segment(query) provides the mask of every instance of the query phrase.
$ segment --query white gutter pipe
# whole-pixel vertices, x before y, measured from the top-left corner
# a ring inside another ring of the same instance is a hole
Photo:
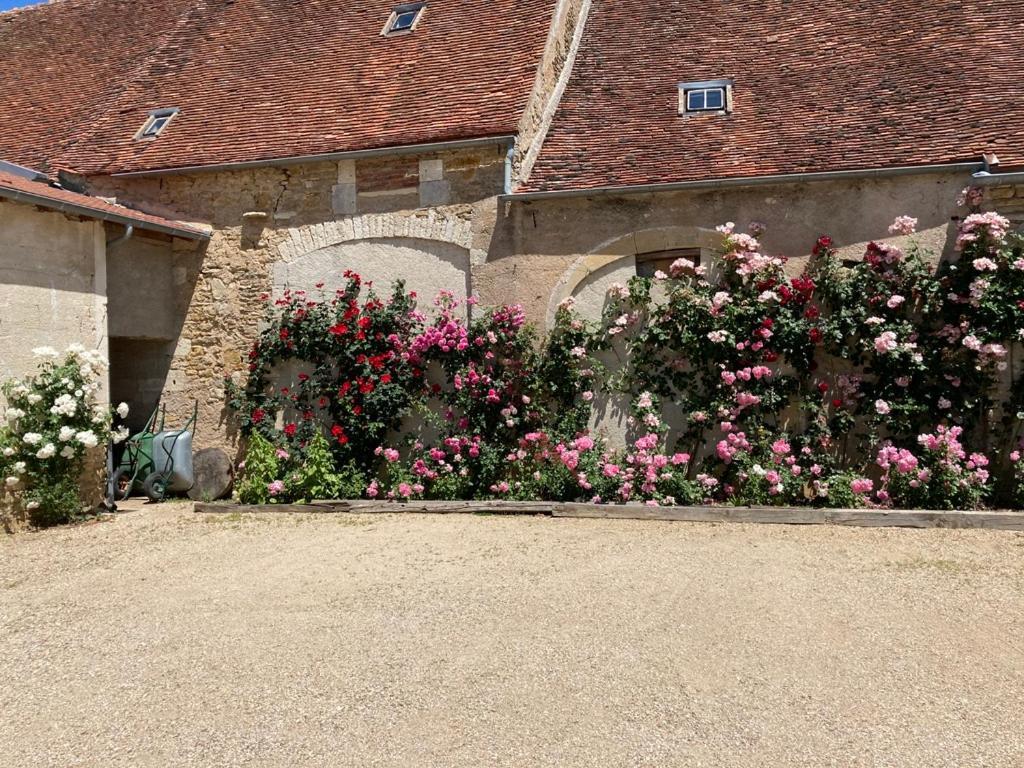
[[[502,201],[519,202],[558,198],[601,197],[658,193],[663,192],[695,190],[708,190],[817,182],[850,179],[880,178],[920,174],[972,172],[984,169],[984,163],[972,162],[931,165],[890,167],[745,177],[735,177],[640,185],[616,186],[516,193],[501,196]]]

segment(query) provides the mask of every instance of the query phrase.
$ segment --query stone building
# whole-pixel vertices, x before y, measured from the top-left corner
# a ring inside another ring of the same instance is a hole
[[[238,371],[261,319],[260,295],[287,287],[331,290],[350,267],[381,284],[399,276],[423,296],[443,288],[479,295],[485,304],[520,302],[538,325],[547,323],[561,298],[574,294],[586,311],[598,313],[606,284],[651,269],[682,252],[708,260],[716,247],[716,223],[766,221],[765,247],[794,256],[807,253],[823,226],[851,254],[884,232],[896,212],[919,217],[924,239],[939,251],[949,248],[957,193],[969,183],[987,187],[989,200],[1010,217],[1024,218],[1023,2],[998,0],[965,10],[963,2],[938,2],[700,3],[690,0],[433,0],[395,5],[341,0],[159,0],[141,5],[121,0],[58,0],[0,16],[0,158],[39,170],[64,189],[176,223],[179,233],[140,233],[106,247],[112,394],[142,413],[160,396],[180,416],[200,401],[200,446],[231,439],[222,388],[223,375]],[[0,255],[14,226],[0,207]],[[11,333],[0,335],[0,356],[22,343]],[[0,322],[16,328],[19,318],[0,306]]]

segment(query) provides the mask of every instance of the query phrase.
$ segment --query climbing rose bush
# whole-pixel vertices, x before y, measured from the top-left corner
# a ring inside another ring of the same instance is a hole
[[[112,409],[97,400],[100,378],[108,366],[104,356],[74,344],[62,354],[51,348],[43,347],[32,350],[38,362],[38,374],[19,381],[10,381],[1,386],[7,404],[0,432],[0,475],[5,493],[26,512],[31,523],[42,526],[69,522],[83,515],[80,489],[87,455],[106,446],[108,439],[119,443],[129,436],[123,426],[111,432]],[[128,413],[128,405],[121,403],[114,412],[123,419]]]
[[[1021,503],[1020,416],[1024,403],[1020,374],[1010,363],[1024,336],[1024,258],[1020,238],[1000,215],[974,211],[961,220],[954,259],[942,262],[915,244],[916,219],[899,215],[888,232],[901,240],[871,242],[858,262],[843,261],[828,236],[820,237],[805,268],[794,274],[785,257],[763,253],[760,224],[743,233],[732,223],[719,227],[723,248],[710,265],[679,258],[667,271],[610,286],[601,321],[584,322],[569,299],[558,308],[551,332],[539,339],[518,307],[483,309],[444,293],[423,311],[399,283],[383,301],[353,273],[346,287],[327,300],[291,292],[270,306],[267,328],[253,347],[248,381],[228,388],[245,432],[257,432],[287,456],[293,473],[302,463],[314,435],[327,435],[336,469],[371,499],[504,498],[664,504],[708,503],[854,506],[975,507],[990,501]],[[589,429],[593,406],[609,399],[629,413],[625,443]],[[299,497],[282,469],[270,497],[274,501]],[[297,365],[298,384],[274,385],[274,373],[284,364]]]

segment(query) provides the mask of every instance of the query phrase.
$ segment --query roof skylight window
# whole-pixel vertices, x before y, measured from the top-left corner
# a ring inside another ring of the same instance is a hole
[[[679,83],[679,114],[684,115],[698,113],[707,113],[726,114],[732,112],[732,81],[727,79],[684,83]]]
[[[168,109],[160,109],[151,111],[146,121],[136,136],[137,139],[143,139],[158,137],[179,110],[178,108],[170,108]]]
[[[413,31],[422,16],[426,3],[414,3],[395,6],[382,32],[384,36],[407,34]]]

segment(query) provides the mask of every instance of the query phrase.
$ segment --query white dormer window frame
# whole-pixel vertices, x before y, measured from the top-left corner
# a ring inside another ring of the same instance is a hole
[[[721,115],[730,114],[733,110],[733,79],[717,79],[704,81],[684,82],[678,84],[679,102],[678,110],[680,115],[687,116],[702,114],[710,114]]]
[[[173,108],[168,108],[152,110],[149,114],[146,121],[136,135],[135,140],[154,139],[160,135],[165,130],[167,126],[180,110],[177,107]]]
[[[413,32],[422,18],[427,4],[426,2],[405,3],[394,7],[388,19],[381,32],[381,36],[390,37],[408,34]]]

